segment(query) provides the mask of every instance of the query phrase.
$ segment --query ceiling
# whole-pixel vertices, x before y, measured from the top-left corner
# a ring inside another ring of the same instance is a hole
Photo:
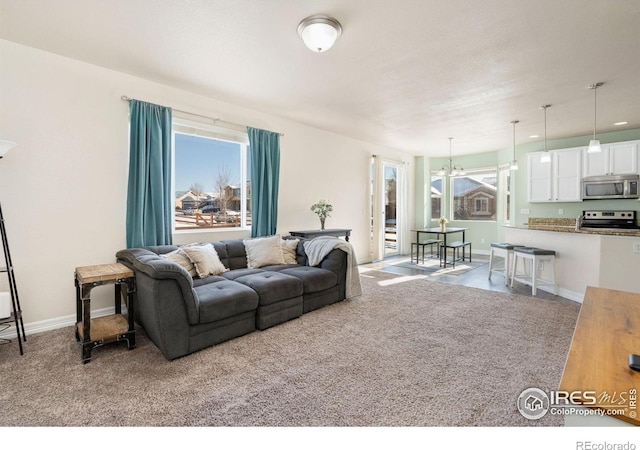
[[[518,144],[542,139],[544,132],[542,104],[552,104],[547,111],[547,138],[552,139],[594,133],[594,92],[587,87],[596,82],[606,83],[597,90],[597,132],[640,127],[640,1],[629,0],[162,0],[0,0],[0,38],[137,76],[356,138],[420,155],[447,156],[449,151],[449,137],[453,137],[454,156],[512,147],[513,134],[511,120],[519,120],[515,135]],[[332,50],[319,54],[308,51],[295,31],[301,19],[314,14],[328,14],[341,22],[344,31]],[[614,127],[617,121],[629,121],[628,125]]]

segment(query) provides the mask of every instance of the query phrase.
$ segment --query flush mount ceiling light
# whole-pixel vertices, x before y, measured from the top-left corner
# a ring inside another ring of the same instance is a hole
[[[9,150],[17,145],[16,143],[8,141],[0,140],[0,158],[3,158]]]
[[[546,110],[552,105],[542,105],[540,108],[544,110],[544,149],[540,159],[540,162],[544,163],[548,163],[551,161],[551,157],[549,152],[547,149],[547,137],[546,122],[547,124],[546,117]]]
[[[300,36],[307,47],[311,50],[318,53],[327,51],[332,47],[342,32],[342,28],[340,24],[336,19],[323,15],[315,15],[303,19],[298,26],[297,31]]]
[[[596,137],[596,115],[597,111],[596,106],[596,94],[597,88],[602,86],[605,83],[601,82],[597,82],[589,86],[589,89],[592,89],[594,92],[594,129],[593,138],[590,142],[587,152],[590,153],[597,153],[601,152],[601,148],[600,141]]]
[[[516,140],[515,136],[516,136],[515,132],[516,124],[520,122],[517,120],[515,120],[510,122],[513,124],[513,160],[511,161],[510,170],[514,171],[519,169],[518,168],[518,163],[516,159],[516,143],[515,145]]]

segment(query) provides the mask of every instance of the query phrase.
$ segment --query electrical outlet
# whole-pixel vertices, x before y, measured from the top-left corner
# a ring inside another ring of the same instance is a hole
[[[483,238],[481,238],[481,243],[485,243],[485,239]]]
[[[561,207],[559,210],[558,208],[558,213],[559,215],[563,215],[564,213],[564,211]]]
[[[524,215],[530,214],[530,210],[527,208],[526,209],[522,209],[521,208],[520,213]]]
[[[634,253],[640,253],[640,242],[637,242],[633,244],[632,248]]]

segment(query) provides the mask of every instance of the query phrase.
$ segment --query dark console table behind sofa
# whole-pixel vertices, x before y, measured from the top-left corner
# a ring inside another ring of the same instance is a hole
[[[289,232],[291,236],[302,237],[302,238],[311,239],[315,237],[325,235],[339,237],[344,236],[346,241],[350,241],[349,240],[351,229],[326,229],[322,230],[314,230],[292,231]]]

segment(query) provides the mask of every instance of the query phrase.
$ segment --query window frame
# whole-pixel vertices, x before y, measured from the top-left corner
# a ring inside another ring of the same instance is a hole
[[[248,170],[248,161],[250,157],[248,132],[244,131],[228,128],[174,116],[172,122],[172,173],[171,186],[173,198],[172,234],[211,233],[237,231],[251,231],[251,224],[248,220],[249,213],[254,207],[247,208],[247,204],[251,199],[247,187],[250,177]],[[176,134],[188,135],[236,144],[240,145],[240,226],[198,227],[176,229],[176,223],[175,204],[176,198]]]
[[[498,167],[498,196],[501,214],[501,222],[507,225],[511,223],[512,208],[510,203],[514,199],[510,192],[513,190],[514,174],[510,168],[510,164],[503,164]]]
[[[429,194],[429,203],[431,219],[430,218],[431,222],[438,222],[440,218],[445,215],[444,209],[445,205],[445,199],[448,191],[447,186],[448,183],[446,182],[447,176],[445,175],[439,175],[437,171],[430,171]],[[431,189],[434,178],[440,178],[441,182],[440,209],[440,215],[434,215],[433,206],[432,208],[433,199]]]

